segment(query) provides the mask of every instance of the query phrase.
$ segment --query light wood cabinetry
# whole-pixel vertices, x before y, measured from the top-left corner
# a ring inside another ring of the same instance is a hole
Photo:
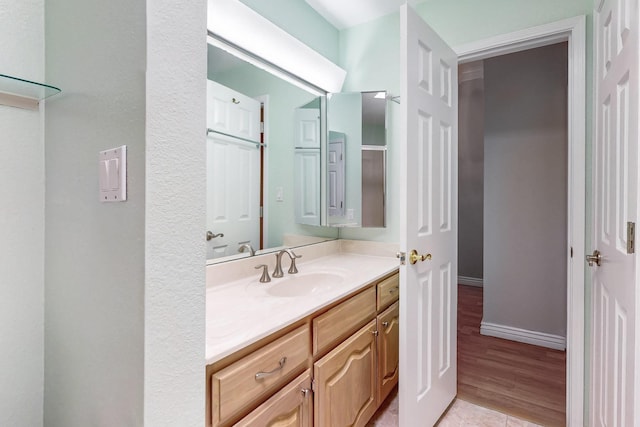
[[[382,310],[384,309],[394,302],[398,300],[399,294],[399,274],[395,274],[382,280],[377,284],[377,309]]]
[[[376,312],[375,304],[376,296],[376,290],[373,286],[369,288],[313,319],[313,354],[317,355],[348,336],[351,333],[356,330],[368,320],[374,317]]]
[[[268,338],[207,367],[210,389],[208,426],[218,427],[237,426],[251,427],[266,426],[302,426],[307,427],[364,426],[398,381],[399,325],[398,272],[369,285],[349,297],[323,308],[274,335],[273,339]]]
[[[302,370],[307,364],[310,353],[310,336],[309,329],[306,325],[297,329],[254,352],[212,375],[212,411],[213,425],[217,425],[239,413],[245,407],[261,397],[271,393],[283,385],[291,375]]]
[[[240,421],[234,426],[241,427],[311,427],[313,418],[312,407],[313,400],[311,386],[311,374],[308,369],[306,372],[293,381]]]
[[[377,341],[378,367],[378,402],[382,403],[396,384],[398,380],[399,354],[399,303],[397,301],[377,317],[377,329],[379,333]]]
[[[364,426],[377,409],[377,388],[376,379],[377,375],[376,356],[376,321],[373,320],[321,359],[315,363],[314,368],[315,393],[314,398],[314,426],[352,426],[357,427]]]

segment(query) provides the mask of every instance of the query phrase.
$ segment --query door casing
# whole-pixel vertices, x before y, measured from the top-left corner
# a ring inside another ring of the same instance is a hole
[[[587,252],[585,244],[585,222],[586,216],[585,199],[586,177],[585,167],[586,107],[586,16],[579,16],[498,36],[454,47],[460,64],[563,42],[568,42],[568,179],[567,276],[567,349],[566,394],[566,426],[583,427],[584,393],[584,365],[585,345],[584,341],[585,325],[584,319],[585,307],[585,268],[582,254]]]

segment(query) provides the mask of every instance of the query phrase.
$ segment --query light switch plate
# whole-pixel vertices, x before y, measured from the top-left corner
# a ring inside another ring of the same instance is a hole
[[[127,146],[123,146],[99,152],[99,197],[101,202],[119,202],[126,201],[127,196],[126,185],[126,158],[127,160],[126,151]]]

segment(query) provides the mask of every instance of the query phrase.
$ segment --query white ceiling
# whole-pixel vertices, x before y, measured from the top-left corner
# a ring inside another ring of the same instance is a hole
[[[308,4],[329,22],[339,30],[351,27],[366,22],[370,21],[391,13],[397,11],[402,4],[407,3],[407,0],[305,0]],[[408,3],[414,5],[427,0],[409,0]]]

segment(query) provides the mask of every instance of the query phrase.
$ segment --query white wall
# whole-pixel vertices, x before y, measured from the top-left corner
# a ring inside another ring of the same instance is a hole
[[[117,0],[104,2],[87,2],[83,0],[46,0],[46,76],[62,88],[63,94],[47,103],[45,156],[46,160],[46,194],[45,397],[44,415],[48,427],[98,426],[140,426],[143,422],[145,274],[145,138],[146,1]],[[97,152],[120,145],[128,146],[128,201],[121,203],[100,203],[98,196]]]
[[[462,81],[462,77],[458,89],[459,107],[459,132],[458,163],[459,184],[458,195],[459,199],[458,222],[458,276],[462,276],[479,279],[483,279],[483,197],[484,181],[483,176],[484,154],[484,82],[482,78]]]
[[[44,326],[44,275],[44,196],[43,109],[33,111],[0,106],[0,156],[4,161],[0,171],[0,179],[4,184],[0,186],[0,240],[2,244],[0,252],[0,426],[43,426]],[[2,33],[0,40],[0,73],[37,81],[44,81],[44,0],[2,0],[0,4],[0,26]]]
[[[484,322],[566,337],[567,139],[567,103],[566,96],[567,74],[567,44],[560,44],[485,60],[484,72],[485,85],[484,250]]]
[[[207,4],[205,0],[190,1],[188,5],[170,0],[147,1],[146,185],[145,246],[145,280],[144,425],[150,427],[170,426],[203,427],[205,417],[205,280],[206,246],[203,233],[205,229],[206,173],[206,83],[207,76],[206,35]]]

